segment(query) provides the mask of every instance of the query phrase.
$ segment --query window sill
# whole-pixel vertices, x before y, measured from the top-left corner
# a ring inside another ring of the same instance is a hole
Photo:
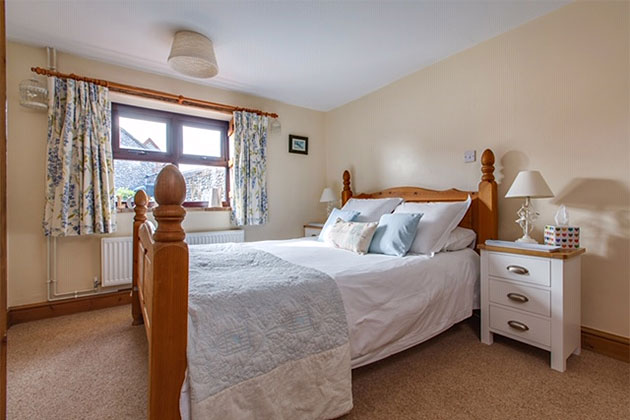
[[[186,212],[216,212],[231,211],[231,207],[185,207]],[[134,209],[124,208],[117,208],[117,213],[134,213]],[[148,209],[148,212],[152,212],[156,207],[152,207]]]

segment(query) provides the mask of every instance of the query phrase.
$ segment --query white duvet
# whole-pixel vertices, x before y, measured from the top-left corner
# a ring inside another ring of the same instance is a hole
[[[346,311],[350,334],[352,366],[356,367],[371,363],[420,343],[440,333],[471,315],[473,308],[479,308],[479,256],[471,249],[437,254],[433,257],[422,255],[408,255],[404,257],[396,257],[377,254],[358,255],[351,252],[330,247],[312,237],[292,240],[253,242],[247,245],[273,254],[289,262],[322,271],[332,277],[339,287]]]

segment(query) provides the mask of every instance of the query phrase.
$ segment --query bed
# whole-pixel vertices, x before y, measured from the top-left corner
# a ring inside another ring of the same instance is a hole
[[[470,248],[454,252],[440,253],[433,257],[425,255],[408,255],[402,258],[380,254],[360,255],[328,246],[314,238],[303,238],[294,240],[257,242],[246,245],[263,250],[295,264],[316,269],[332,277],[339,288],[345,308],[350,335],[352,368],[356,368],[379,360],[427,340],[470,316],[473,309],[479,308],[479,256]]]
[[[401,258],[370,254],[361,256],[332,248],[310,238],[296,240],[247,243],[235,248],[219,249],[227,256],[240,252],[253,259],[262,254],[277,259],[277,264],[291,264],[317,279],[318,273],[334,280],[343,302],[349,333],[349,346],[338,345],[339,356],[336,361],[349,357],[348,365],[336,369],[337,379],[347,387],[350,376],[349,362],[353,368],[374,362],[431,338],[471,315],[478,293],[478,255],[471,249],[428,256],[412,255]],[[185,418],[187,384],[192,380],[186,366],[196,367],[198,362],[187,353],[187,346],[200,347],[188,335],[189,324],[194,332],[198,327],[190,319],[195,319],[195,302],[193,297],[197,295],[199,268],[194,262],[218,251],[188,247],[184,241],[185,233],[181,226],[186,213],[181,205],[185,196],[185,182],[174,166],[168,166],[158,177],[155,193],[158,206],[154,211],[158,229],[146,222],[147,198],[143,191],[137,193],[134,223],[132,313],[134,325],[144,324],[149,344],[149,382],[148,415],[150,419],[180,419],[180,398]],[[494,178],[494,154],[486,149],[481,158],[481,179],[478,190],[469,192],[457,190],[434,191],[416,187],[403,187],[354,196],[360,198],[400,197],[409,202],[464,201],[470,193],[473,202],[459,225],[475,230],[479,243],[497,236],[497,193]],[[317,417],[328,418],[341,414],[351,408],[351,401],[332,389],[329,398],[339,404],[336,412],[323,409]],[[349,171],[343,173],[342,205],[353,197]],[[198,312],[206,315],[208,321],[222,313]],[[217,409],[226,404],[224,400],[216,399],[213,403]],[[286,393],[294,391],[288,380]],[[327,392],[327,387],[319,387],[317,391]],[[189,308],[189,277],[191,294]],[[215,273],[205,273],[210,279]]]

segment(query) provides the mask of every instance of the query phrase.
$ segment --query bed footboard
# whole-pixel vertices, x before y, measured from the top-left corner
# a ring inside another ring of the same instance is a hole
[[[149,346],[148,419],[180,419],[179,406],[180,391],[184,378],[186,367],[187,324],[188,302],[188,266],[189,262],[188,247],[184,241],[185,233],[181,225],[186,213],[182,206],[186,193],[184,178],[174,165],[168,165],[161,171],[156,180],[155,195],[158,206],[153,213],[158,225],[155,233],[151,224],[146,221],[148,199],[143,190],[136,193],[133,241],[133,272],[132,309],[133,325],[144,323]]]

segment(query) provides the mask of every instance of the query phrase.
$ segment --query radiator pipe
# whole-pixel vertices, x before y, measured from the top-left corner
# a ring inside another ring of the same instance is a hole
[[[47,236],[47,299],[49,302],[63,300],[114,293],[125,289],[107,290],[102,290],[100,283],[91,289],[77,290],[70,292],[58,293],[57,287],[58,281],[56,280],[57,270],[57,238],[55,237]]]
[[[59,293],[57,288],[58,282],[56,278],[57,274],[57,238],[49,236],[47,239],[47,301],[54,301],[106,294],[118,292],[120,290],[102,290],[100,283],[91,289],[77,290],[70,292]],[[50,47],[46,47],[47,61],[47,68],[55,72],[57,68],[57,53],[55,48]],[[49,92],[52,91],[49,85]]]

